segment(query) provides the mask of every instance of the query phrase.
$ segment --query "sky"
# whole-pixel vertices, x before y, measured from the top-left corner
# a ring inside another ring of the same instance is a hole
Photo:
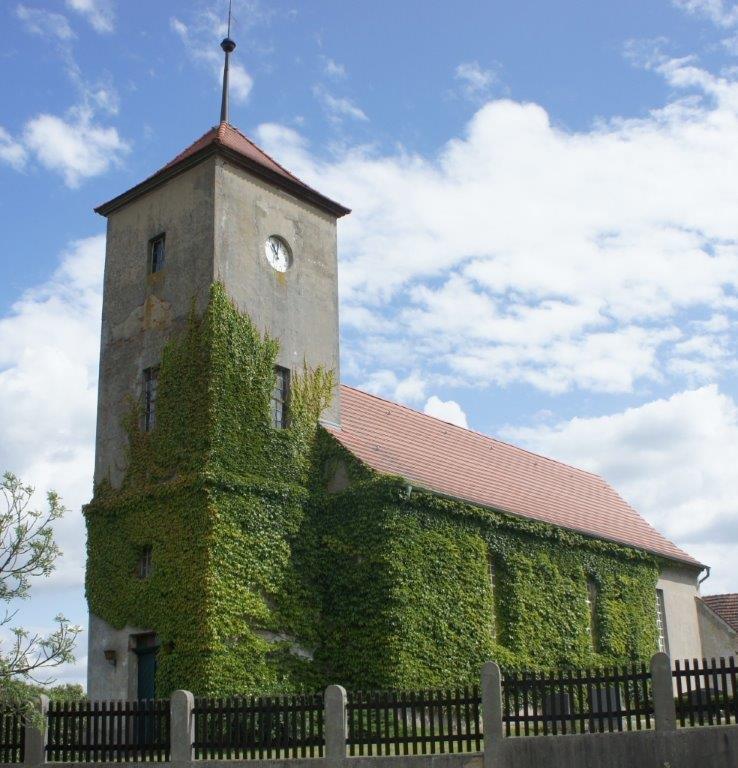
[[[738,591],[738,387],[736,381],[738,282],[738,5],[720,0],[649,0],[606,2],[507,0],[447,3],[327,0],[305,3],[234,0],[231,121],[305,181],[354,210],[338,224],[342,381],[601,474],[657,528],[712,569],[703,593]],[[64,554],[51,578],[37,584],[17,620],[42,631],[59,610],[84,627],[84,528],[80,508],[91,496],[105,222],[91,209],[150,175],[217,122],[227,0],[23,0],[5,0],[0,6],[0,465],[37,487],[37,506],[49,487],[60,492],[69,511],[56,530]],[[83,681],[87,635],[81,635],[76,662],[60,671],[60,681]]]

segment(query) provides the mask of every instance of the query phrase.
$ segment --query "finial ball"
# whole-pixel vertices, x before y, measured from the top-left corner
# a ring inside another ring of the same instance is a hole
[[[220,45],[224,52],[231,53],[236,47],[236,43],[228,37],[222,41]]]

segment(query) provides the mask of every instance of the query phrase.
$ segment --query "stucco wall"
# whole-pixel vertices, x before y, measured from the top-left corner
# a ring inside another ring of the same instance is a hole
[[[699,592],[698,583],[699,571],[695,568],[673,564],[663,569],[657,584],[657,589],[663,589],[669,652],[672,660],[703,657],[697,612],[696,601]]]
[[[215,160],[210,158],[111,214],[108,219],[103,301],[95,473],[95,484],[107,479],[115,486],[119,485],[123,473],[125,440],[120,420],[127,411],[127,397],[140,398],[143,370],[159,363],[163,346],[174,328],[184,324],[195,297],[199,309],[205,308],[213,275],[213,185]],[[166,237],[166,253],[164,270],[149,275],[149,240],[164,231]]]
[[[206,760],[158,763],[159,768],[188,768],[195,765],[199,768],[235,768],[250,765],[260,768],[379,768],[486,768],[696,768],[734,768],[738,763],[738,726],[688,728],[674,732],[633,732],[584,735],[526,737],[502,739],[495,743],[486,759],[481,753],[424,755],[420,756],[350,757],[343,759],[237,760]],[[79,764],[55,763],[56,768],[78,768]],[[144,763],[128,763],[132,766],[151,765]]]
[[[89,620],[87,681],[87,692],[90,700],[132,700],[137,698],[137,656],[131,646],[131,636],[144,633],[143,629],[127,626],[120,630],[116,630],[100,618],[90,614]],[[117,653],[115,665],[106,660],[104,655],[106,650],[113,650]]]
[[[697,607],[702,647],[702,655],[707,659],[713,658],[718,659],[722,657],[738,656],[738,633],[733,629],[701,600],[697,599]]]
[[[320,365],[335,371],[337,383],[339,377],[337,262],[336,218],[273,188],[220,158],[216,162],[215,191],[215,279],[223,283],[241,311],[247,313],[258,328],[280,341],[279,364],[294,371],[300,372],[304,361],[314,367]],[[276,272],[265,259],[264,246],[266,239],[273,234],[281,236],[291,247],[294,259],[292,267],[285,273]],[[324,415],[327,420],[339,423],[338,389],[332,404]]]

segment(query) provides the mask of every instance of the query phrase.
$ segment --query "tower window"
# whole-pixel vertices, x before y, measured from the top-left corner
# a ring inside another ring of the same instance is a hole
[[[153,571],[152,547],[148,545],[142,548],[140,552],[136,568],[136,574],[139,579],[146,579],[150,577]]]
[[[598,601],[599,597],[597,584],[591,577],[587,581],[587,596],[586,600],[589,614],[589,632],[593,651],[600,652],[600,645],[598,619]]]
[[[279,366],[275,366],[275,382],[271,398],[271,408],[272,426],[276,429],[283,429],[287,427],[288,421],[288,410],[290,375],[289,370]]]
[[[158,367],[144,369],[143,376],[143,425],[144,431],[150,431],[156,426],[156,404],[158,380],[158,375],[159,371]]]
[[[658,645],[659,651],[669,654],[669,649],[668,638],[666,620],[664,594],[662,589],[656,589],[656,618],[658,637]]]
[[[155,273],[163,269],[165,260],[165,236],[163,233],[149,240],[149,260],[151,273]]]

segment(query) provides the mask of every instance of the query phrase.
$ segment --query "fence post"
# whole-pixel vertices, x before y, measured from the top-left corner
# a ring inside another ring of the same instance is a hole
[[[24,767],[33,768],[46,762],[46,749],[48,724],[47,717],[49,701],[48,696],[40,695],[34,706],[41,719],[40,723],[32,721],[26,723],[24,741]]]
[[[194,725],[193,709],[194,705],[194,697],[191,692],[184,690],[177,690],[172,693],[170,701],[170,762],[175,763],[190,763],[193,759]]]
[[[503,727],[503,718],[501,672],[499,666],[494,662],[490,661],[483,665],[481,673],[481,694],[484,744],[484,768],[491,768],[494,764],[496,741],[502,738],[504,734]]]
[[[676,731],[676,714],[673,689],[670,657],[662,651],[653,655],[650,662],[654,707],[655,727],[657,731]]]
[[[337,685],[330,685],[326,690],[324,696],[325,743],[324,754],[330,768],[341,766],[346,757],[347,729],[346,711],[347,707],[347,695],[344,687]]]

